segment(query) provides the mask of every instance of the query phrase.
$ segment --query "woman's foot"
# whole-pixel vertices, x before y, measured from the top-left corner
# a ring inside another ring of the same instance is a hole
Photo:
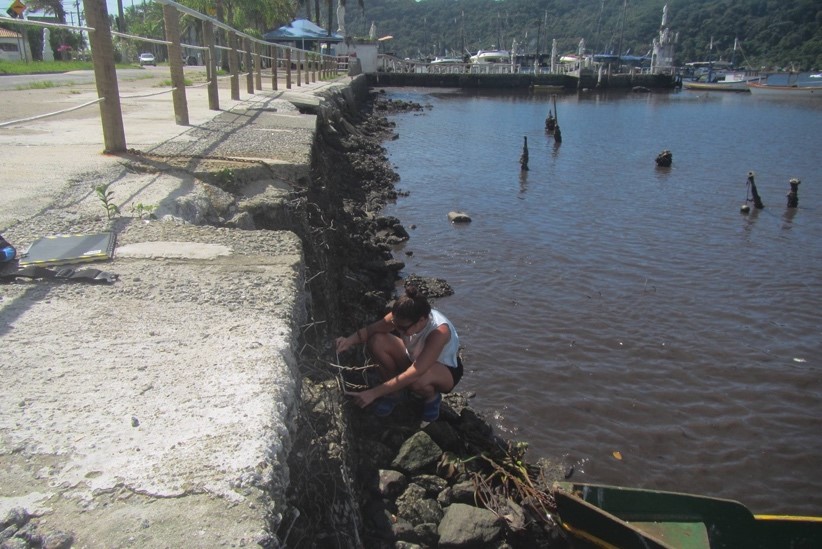
[[[399,396],[390,396],[381,397],[374,403],[373,410],[374,414],[379,417],[385,417],[391,414],[399,401]]]
[[[442,399],[442,395],[438,392],[433,399],[424,403],[422,415],[422,420],[428,422],[432,422],[438,419],[440,411],[440,406]]]

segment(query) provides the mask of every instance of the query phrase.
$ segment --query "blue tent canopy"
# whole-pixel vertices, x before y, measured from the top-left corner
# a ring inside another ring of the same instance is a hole
[[[344,37],[336,33],[328,33],[328,31],[308,20],[304,19],[298,19],[291,22],[290,24],[268,32],[262,36],[264,39],[271,42],[289,42],[300,43],[300,48],[305,49],[305,43],[308,42],[310,47],[314,42],[335,43],[342,42]]]

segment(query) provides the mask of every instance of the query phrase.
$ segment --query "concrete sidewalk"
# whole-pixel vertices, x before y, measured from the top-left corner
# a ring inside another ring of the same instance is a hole
[[[310,84],[290,91],[260,92],[231,103],[221,91],[222,112],[208,111],[205,89],[189,89],[190,127],[175,125],[170,95],[156,96],[131,105],[124,101],[126,137],[131,155],[103,155],[100,118],[81,111],[0,129],[0,144],[4,153],[0,206],[0,232],[21,251],[42,236],[115,231],[118,243],[111,261],[86,265],[119,275],[114,285],[22,280],[0,285],[0,373],[4,387],[0,401],[0,520],[12,509],[25,509],[39,534],[70,533],[76,547],[206,547],[251,545],[271,538],[267,529],[284,509],[289,473],[286,463],[299,392],[295,345],[304,314],[302,242],[291,232],[203,227],[217,202],[231,200],[208,182],[208,176],[236,178],[245,201],[223,205],[244,226],[242,214],[288,196],[291,181],[307,176],[317,116],[300,113],[295,104],[318,104],[317,94],[350,85],[345,77],[332,84]],[[30,90],[56,104],[81,103],[97,96],[93,91],[65,94],[58,90]],[[110,222],[92,186],[108,183],[121,214]],[[136,205],[155,207],[156,222],[140,219]],[[0,110],[0,121],[16,118]]]

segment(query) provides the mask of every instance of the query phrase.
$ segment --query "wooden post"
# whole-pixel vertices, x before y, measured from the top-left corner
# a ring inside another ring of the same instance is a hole
[[[255,94],[254,83],[254,73],[251,49],[251,41],[247,38],[243,38],[244,60],[244,69],[246,76],[246,88],[248,94]]]
[[[239,56],[237,48],[237,43],[238,39],[233,31],[227,31],[228,42],[230,47],[229,58],[229,69],[231,73],[230,83],[231,87],[231,96],[232,100],[240,100],[239,79]]]
[[[260,45],[255,41],[252,46],[254,51],[255,84],[255,90],[262,90],[262,78],[261,74],[262,64]]]
[[[93,62],[98,98],[105,98],[99,103],[104,142],[104,152],[108,153],[123,152],[127,150],[120,101],[118,81],[114,63],[113,46],[106,3],[95,0],[83,0],[84,7],[88,24],[96,30],[89,32],[89,39],[93,54]]]
[[[167,47],[171,77],[173,89],[172,94],[176,123],[180,125],[188,125],[189,123],[182,56],[182,49],[180,44],[179,13],[173,6],[163,4],[163,9],[166,37],[171,42]]]
[[[216,49],[214,27],[212,21],[202,21],[202,28],[204,40],[207,47],[205,58],[208,82],[207,90],[210,110],[220,110],[219,105],[219,97],[216,62]]]
[[[292,84],[292,80],[291,73],[292,75],[291,64],[291,57],[292,51],[290,47],[286,47],[286,88],[291,90]]]
[[[300,87],[302,84],[302,50],[297,49],[296,53],[297,61],[296,59],[297,81],[297,87]]]
[[[272,89],[276,91],[278,88],[278,74],[279,54],[279,50],[278,46],[274,45],[269,47],[273,50],[272,71]]]

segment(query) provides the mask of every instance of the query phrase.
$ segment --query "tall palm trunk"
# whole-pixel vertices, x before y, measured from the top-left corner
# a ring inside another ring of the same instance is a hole
[[[124,13],[123,0],[117,0],[118,12],[118,16],[117,20],[118,24],[117,27],[120,32],[126,32],[126,27],[127,29]]]

